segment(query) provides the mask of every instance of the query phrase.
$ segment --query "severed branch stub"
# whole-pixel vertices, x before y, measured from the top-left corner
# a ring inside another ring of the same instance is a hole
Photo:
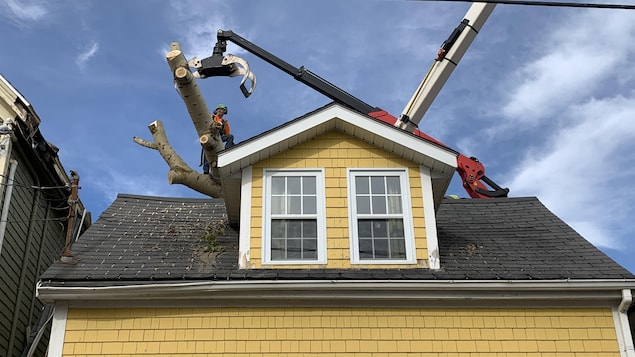
[[[176,152],[169,143],[163,124],[159,119],[148,126],[154,140],[152,143],[138,137],[133,137],[133,141],[142,146],[158,151],[170,168],[168,175],[168,182],[171,184],[182,184],[196,191],[214,198],[221,197],[221,185],[217,182],[213,180],[207,175],[199,173],[192,169]]]
[[[220,183],[217,165],[218,152],[224,149],[220,134],[220,125],[215,123],[199,88],[196,80],[190,69],[187,61],[180,49],[180,44],[175,42],[170,45],[170,50],[166,55],[167,62],[173,75],[175,85],[187,109],[198,136],[206,159],[210,166],[210,175],[201,174],[190,168],[187,164],[174,150],[169,143],[162,122],[158,120],[148,126],[154,138],[154,143],[136,137],[132,139],[139,145],[158,151],[164,159],[170,168],[168,175],[169,184],[182,184],[199,192],[215,198],[222,196],[222,188]]]

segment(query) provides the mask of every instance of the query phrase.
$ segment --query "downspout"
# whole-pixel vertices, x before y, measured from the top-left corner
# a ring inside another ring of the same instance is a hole
[[[82,214],[80,222],[77,230],[77,234],[76,234],[74,239],[73,242],[76,242],[81,234],[81,229],[84,223],[87,211],[86,207],[85,209],[84,207]]]
[[[7,225],[7,222],[11,199],[14,183],[14,179],[16,170],[18,163],[15,159],[11,159],[10,162],[9,174],[6,182],[7,188],[5,194],[2,210],[0,217],[0,254],[2,251],[2,247]]]
[[[635,357],[635,349],[627,313],[633,301],[632,291],[629,289],[622,289],[622,299],[615,312],[614,318],[616,326],[619,347],[621,356],[626,357]]]
[[[71,248],[73,241],[74,223],[76,212],[76,206],[78,199],[79,175],[75,171],[71,170],[70,172],[72,180],[71,193],[68,199],[69,206],[69,217],[68,215],[65,245],[61,259],[62,262],[67,263],[73,263],[74,259]]]

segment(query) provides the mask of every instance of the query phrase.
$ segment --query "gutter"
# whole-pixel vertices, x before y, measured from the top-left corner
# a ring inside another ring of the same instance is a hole
[[[490,304],[497,301],[516,302],[531,301],[554,302],[559,301],[576,302],[580,303],[594,301],[605,306],[617,306],[622,298],[622,292],[635,288],[635,279],[616,280],[488,281],[406,281],[384,280],[327,280],[317,281],[295,280],[277,281],[273,280],[259,281],[214,281],[171,283],[143,283],[103,286],[87,286],[85,281],[75,285],[71,282],[38,282],[37,289],[38,298],[47,303],[62,301],[70,302],[139,300],[143,303],[180,300],[213,301],[223,300],[232,301],[245,301],[284,300],[297,302],[339,300],[375,302],[383,301],[438,302],[456,302],[473,304],[478,302]]]

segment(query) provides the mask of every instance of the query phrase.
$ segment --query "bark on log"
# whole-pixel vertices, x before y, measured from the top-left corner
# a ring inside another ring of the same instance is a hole
[[[184,102],[197,133],[205,156],[210,166],[210,175],[201,174],[192,169],[175,151],[169,143],[162,123],[159,119],[148,126],[155,142],[150,142],[137,137],[132,138],[139,145],[158,151],[170,168],[167,181],[171,184],[182,184],[196,191],[215,198],[222,197],[222,188],[220,184],[217,165],[217,153],[225,148],[220,136],[220,125],[214,125],[212,116],[198,86],[196,79],[192,73],[185,57],[181,51],[179,43],[175,42],[170,45],[170,51],[165,55],[179,93]]]
[[[212,126],[213,120],[209,110],[196,81],[182,52],[178,43],[171,43],[171,50],[166,54],[166,58],[174,77],[175,82],[197,132],[199,138],[208,135],[208,139],[203,147],[205,157],[209,163],[217,163],[217,153],[224,148],[219,132],[220,126]],[[210,174],[213,179],[218,180],[218,169],[210,164]]]
[[[182,184],[196,191],[214,198],[221,197],[222,193],[221,186],[207,175],[199,173],[192,169],[176,152],[171,146],[169,142],[162,122],[159,119],[148,126],[155,142],[150,142],[134,136],[133,139],[139,145],[158,151],[170,168],[168,175],[168,182],[171,184]]]

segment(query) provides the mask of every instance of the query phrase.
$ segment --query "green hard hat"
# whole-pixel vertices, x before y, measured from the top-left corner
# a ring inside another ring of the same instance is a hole
[[[227,114],[227,107],[223,104],[218,104],[216,108],[217,109],[224,109]]]

